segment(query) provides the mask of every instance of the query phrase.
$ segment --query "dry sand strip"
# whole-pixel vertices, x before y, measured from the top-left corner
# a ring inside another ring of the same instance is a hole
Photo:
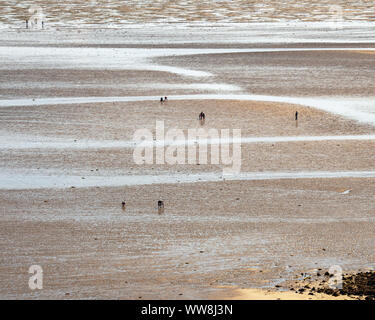
[[[375,300],[375,289],[374,287],[375,271],[360,272],[350,273],[343,276],[341,289],[328,286],[327,280],[333,275],[328,273],[318,279],[311,279],[309,276],[307,279],[299,281],[290,287],[288,291],[285,290],[281,291],[250,288],[246,289],[234,288],[227,288],[232,290],[228,296],[223,295],[228,299],[245,300]]]
[[[190,95],[177,95],[168,97],[171,100],[228,100],[249,101],[286,103],[311,107],[332,113],[364,123],[375,125],[375,114],[367,111],[363,111],[363,107],[370,108],[375,102],[375,97],[369,97],[356,98],[350,97],[334,98],[316,97],[299,97],[277,96],[246,94],[194,94]],[[0,100],[0,108],[15,107],[25,107],[36,106],[57,105],[86,104],[104,103],[125,102],[158,101],[161,97],[153,96],[133,96],[109,97],[77,97],[28,99],[22,99]]]
[[[230,299],[237,300],[357,300],[359,299],[349,296],[345,295],[341,295],[336,297],[322,293],[318,293],[313,295],[309,295],[309,293],[304,293],[298,294],[293,292],[283,291],[270,291],[259,289],[237,289],[238,296]]]
[[[308,292],[301,293],[297,293],[290,291],[281,291],[261,289],[254,288],[242,289],[237,288],[232,290],[232,292],[228,292],[227,295],[225,290],[222,296],[218,296],[219,299],[238,300],[359,300],[356,298],[345,295],[342,295],[335,297],[334,296],[322,293],[316,293],[310,296]]]
[[[230,181],[246,181],[269,180],[302,179],[321,179],[344,178],[375,178],[375,171],[339,171],[335,172],[325,171],[321,171],[281,172],[249,172],[232,175],[224,175],[220,173],[187,174],[171,175],[158,175],[98,176],[88,176],[83,179],[82,176],[73,176],[65,175],[62,171],[60,175],[54,174],[35,174],[21,173],[9,171],[7,172],[3,171],[0,175],[0,189],[5,190],[44,189],[61,189],[70,188],[109,187],[130,186],[160,184],[196,183],[203,182]]]

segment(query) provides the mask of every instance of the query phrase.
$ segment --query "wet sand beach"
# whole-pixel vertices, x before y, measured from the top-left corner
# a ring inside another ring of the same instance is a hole
[[[347,270],[355,270],[373,260],[374,208],[369,200],[374,196],[374,179],[317,179],[201,182],[198,177],[191,183],[157,184],[116,187],[97,187],[79,188],[68,185],[62,189],[8,190],[5,184],[0,192],[2,205],[2,272],[8,276],[2,279],[2,297],[7,298],[114,298],[135,299],[232,297],[227,286],[244,288],[263,287],[274,289],[276,285],[312,268],[329,268],[331,264],[339,263]],[[57,181],[68,175],[80,175],[87,180],[91,176],[102,176],[110,182],[111,176],[132,175],[190,175],[216,171],[220,176],[222,165],[164,165],[138,166],[132,163],[132,148],[74,148],[74,143],[87,139],[105,141],[132,140],[131,131],[139,127],[153,128],[155,119],[166,119],[166,128],[176,127],[184,129],[200,125],[194,117],[203,107],[209,116],[207,126],[229,128],[235,123],[244,136],[269,137],[343,135],[374,135],[373,127],[310,108],[286,104],[232,101],[170,101],[163,106],[158,102],[67,106],[14,107],[2,109],[3,130],[25,137],[46,137],[65,140],[73,149],[40,146],[29,150],[26,143],[17,148],[2,149],[3,170],[25,175],[23,179],[38,179],[32,175],[56,175]],[[242,144],[242,172],[277,172],[373,170],[374,141],[332,141],[256,143]],[[37,262],[44,266],[45,281],[50,289],[35,293],[30,292],[25,281],[28,276],[25,267]],[[157,214],[156,203],[159,199],[165,200],[166,210],[162,216]],[[293,117],[295,108],[302,114],[297,128]],[[120,208],[123,198],[128,204],[125,212]],[[143,107],[146,116],[136,116]],[[5,121],[11,113],[16,121]],[[98,131],[101,122],[109,125]],[[57,114],[45,122],[46,115]]]
[[[169,26],[164,35],[142,30],[117,30],[73,30],[70,38],[67,29],[34,33],[13,29],[0,32],[0,125],[0,221],[0,297],[4,299],[284,299],[355,299],[344,294],[337,297],[324,293],[297,292],[308,274],[324,273],[337,264],[347,273],[373,269],[375,227],[373,198],[375,193],[375,133],[374,42],[369,33],[354,43],[350,29],[343,30],[336,44],[323,41],[333,33],[321,33],[321,41],[304,43],[298,30],[295,40],[279,44],[272,41],[265,43],[258,35],[243,33],[233,40],[231,29],[207,31],[206,36],[192,29],[191,43],[183,37],[183,28],[174,35]],[[137,129],[148,129],[154,134],[156,121],[164,121],[165,132],[175,127],[185,133],[192,128],[241,129],[241,173],[231,178],[223,177],[224,164],[164,164],[138,165],[134,163],[134,134]],[[28,286],[30,265],[41,265],[44,273],[44,290],[31,291]],[[165,213],[158,215],[157,200],[165,201]],[[203,110],[206,115],[205,125],[201,125],[197,116]],[[160,104],[160,96],[168,96],[168,103]],[[126,200],[126,210],[122,210],[121,202]],[[294,120],[296,110],[299,114],[298,123]]]
[[[338,262],[346,271],[369,266],[374,258],[373,252],[374,208],[367,200],[373,196],[373,179],[309,179],[298,180],[180,184],[109,188],[79,188],[59,190],[54,189],[14,191],[1,191],[1,200],[6,209],[2,216],[2,272],[8,276],[2,279],[2,297],[7,298],[64,298],[65,293],[69,293],[71,298],[117,298],[136,299],[140,296],[146,299],[168,298],[175,299],[183,292],[183,298],[208,298],[228,295],[228,291],[221,291],[221,285],[243,288],[264,287],[272,289],[277,285],[315,268],[327,269]],[[29,292],[27,285],[27,267],[37,262],[44,266],[46,289],[37,293]],[[162,198],[167,206],[163,216],[157,214],[156,201]],[[126,212],[122,211],[119,199],[127,199]],[[341,193],[349,188],[353,191],[347,195]]]

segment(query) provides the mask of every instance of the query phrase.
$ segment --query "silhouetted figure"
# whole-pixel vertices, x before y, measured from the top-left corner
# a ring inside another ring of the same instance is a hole
[[[122,208],[124,211],[126,207],[126,203],[124,200],[122,203]]]
[[[26,20],[26,29],[28,29],[28,20]]]
[[[160,214],[164,213],[164,202],[159,200],[158,203],[158,213]]]
[[[298,126],[298,116],[299,114],[297,110],[295,113],[295,124],[297,128]]]
[[[203,125],[205,124],[205,113],[203,112],[202,111],[199,115],[200,124]]]
[[[44,29],[44,21],[42,21],[42,29]]]
[[[163,104],[164,102],[163,97],[160,98],[160,103]]]

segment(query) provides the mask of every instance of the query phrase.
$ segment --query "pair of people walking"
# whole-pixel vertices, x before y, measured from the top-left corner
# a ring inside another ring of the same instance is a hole
[[[200,121],[205,120],[205,113],[203,112],[202,111],[199,115],[199,120],[202,120]]]

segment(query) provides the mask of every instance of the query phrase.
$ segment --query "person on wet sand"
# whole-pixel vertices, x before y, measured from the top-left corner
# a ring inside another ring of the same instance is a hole
[[[163,97],[161,97],[160,100],[160,104],[163,104],[164,102]]]
[[[164,202],[160,200],[158,202],[158,213],[160,214],[164,213]]]
[[[126,203],[124,200],[122,203],[122,209],[125,210],[126,204]]]
[[[199,115],[199,120],[201,125],[203,126],[205,123],[205,116],[204,112],[201,112]]]
[[[167,103],[168,99],[165,95],[164,100],[165,103],[166,101]]]
[[[298,111],[296,111],[295,114],[295,121],[298,121]]]
[[[28,20],[26,18],[26,29],[28,29]]]

